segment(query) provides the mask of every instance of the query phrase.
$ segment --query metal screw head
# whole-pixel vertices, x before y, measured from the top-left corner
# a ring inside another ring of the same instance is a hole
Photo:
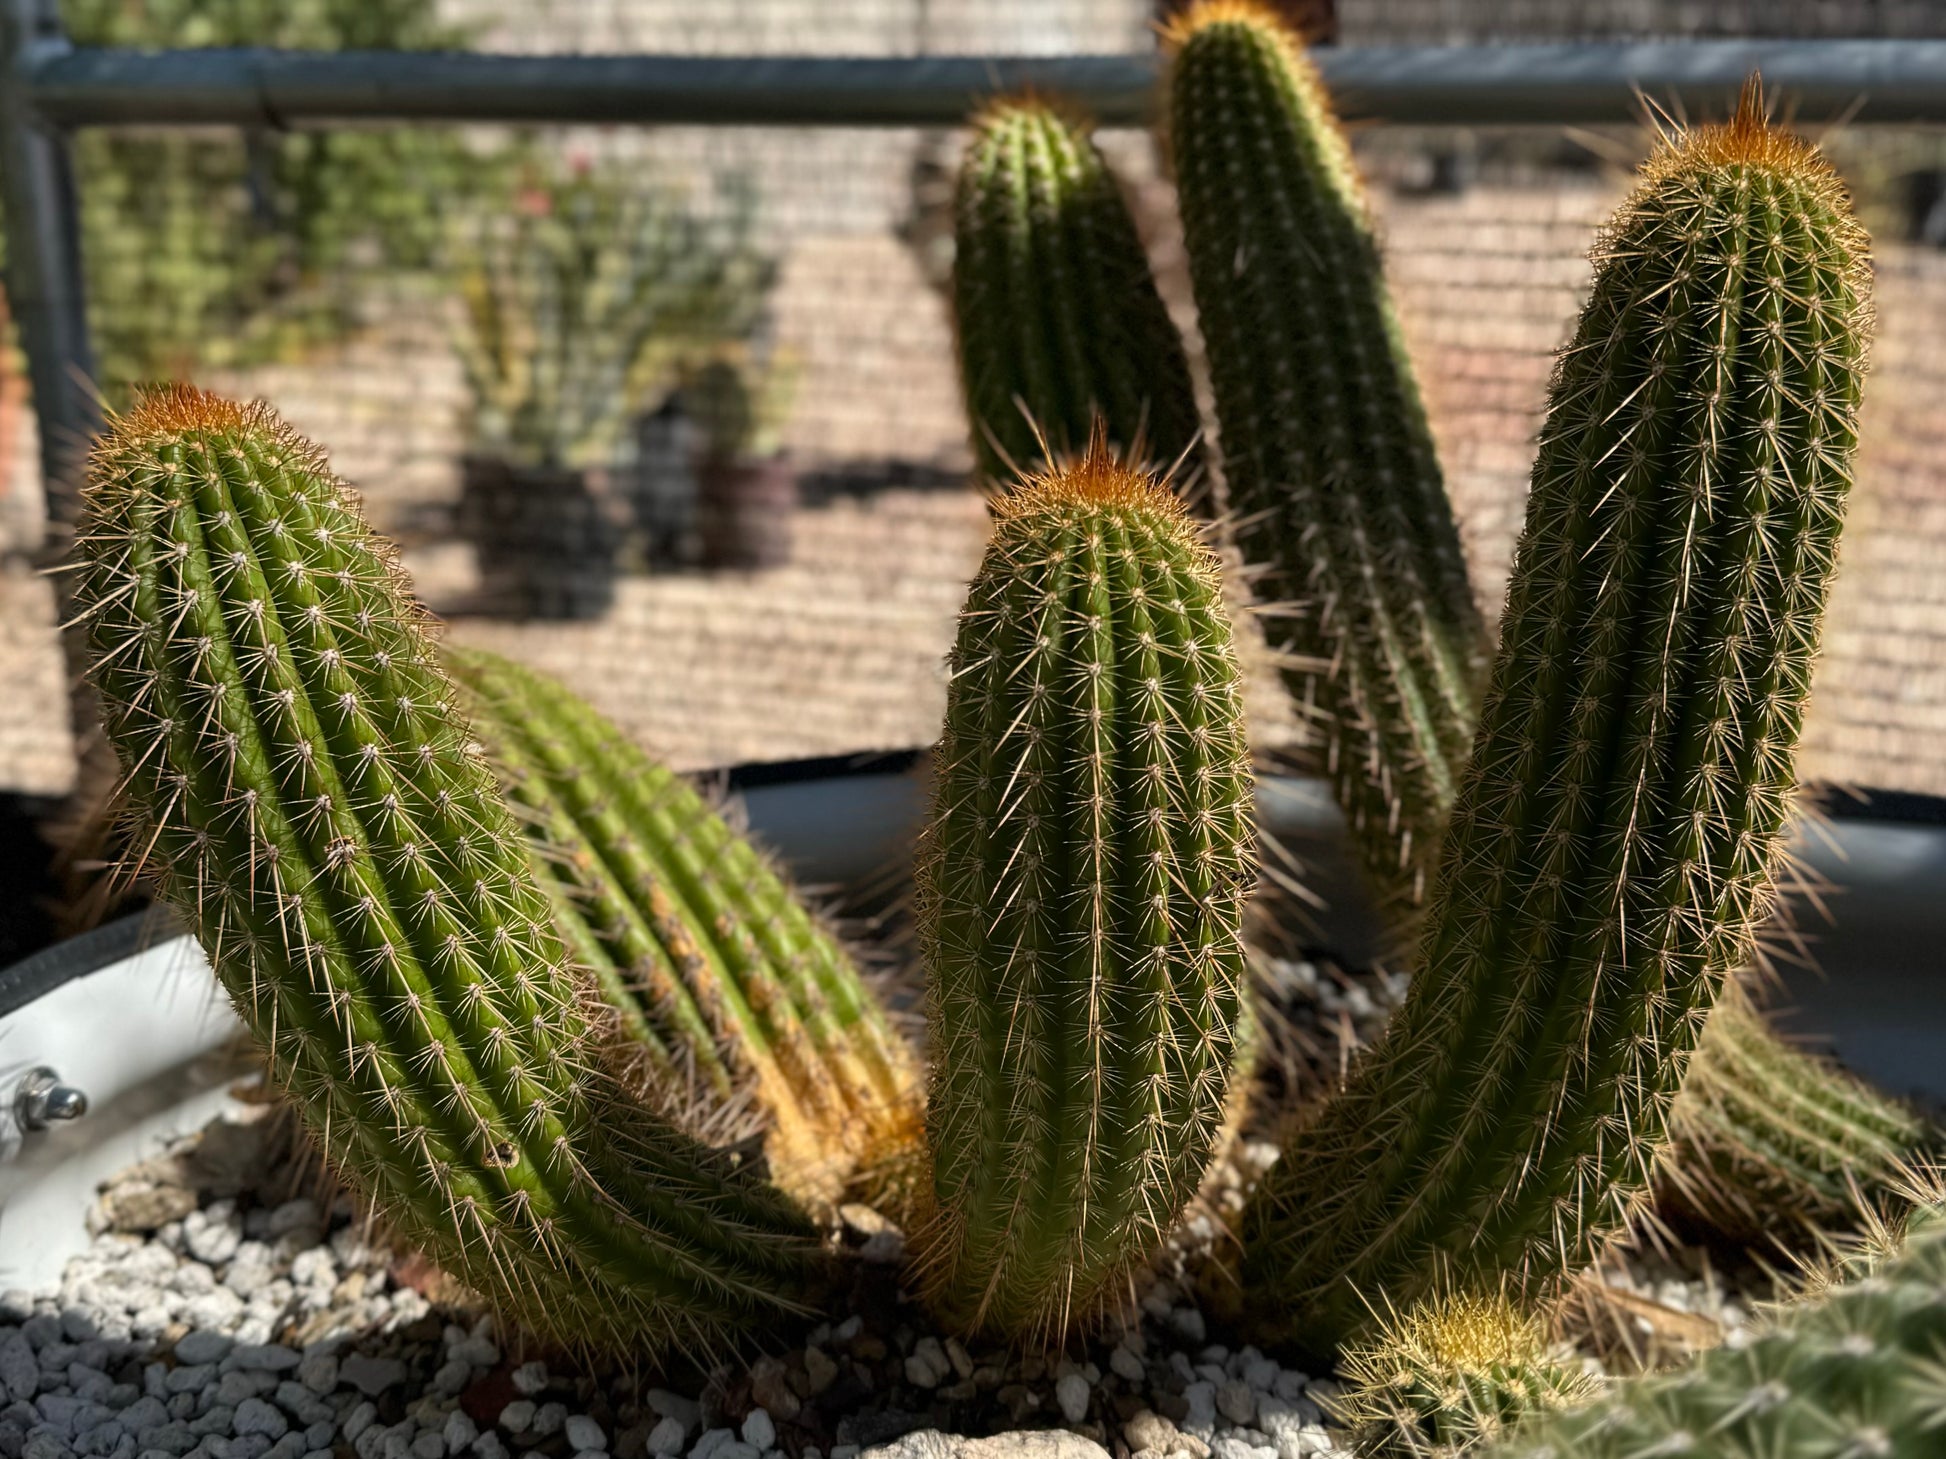
[[[25,1072],[15,1086],[13,1109],[16,1122],[22,1131],[44,1130],[54,1123],[70,1121],[82,1117],[88,1111],[88,1097],[82,1090],[63,1084],[57,1071],[44,1065]]]

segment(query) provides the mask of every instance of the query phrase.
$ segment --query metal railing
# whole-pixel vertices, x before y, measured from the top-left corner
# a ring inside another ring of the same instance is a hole
[[[731,124],[938,126],[958,124],[982,97],[1023,86],[1069,97],[1106,125],[1145,124],[1154,118],[1158,61],[1152,56],[829,58],[332,53],[220,50],[152,53],[74,48],[63,33],[56,0],[0,0],[0,162],[8,240],[7,292],[28,356],[52,519],[69,518],[74,463],[99,421],[81,277],[75,190],[67,132],[91,125],[223,125],[272,130],[357,122]],[[1349,117],[1392,124],[1465,125],[1599,124],[1640,120],[1646,98],[1679,115],[1723,115],[1747,75],[1761,70],[1772,96],[1802,120],[1911,124],[1946,123],[1946,41],[1856,40],[1539,44],[1322,50],[1318,57],[1340,109]]]

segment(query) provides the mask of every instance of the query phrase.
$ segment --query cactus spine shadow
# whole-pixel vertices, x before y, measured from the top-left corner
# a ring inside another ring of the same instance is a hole
[[[934,1059],[928,1116],[937,1210],[922,1238],[923,1271],[934,1312],[951,1327],[1050,1339],[1116,1296],[1132,1268],[1149,1257],[1198,1184],[1224,1116],[1243,973],[1239,918],[1253,874],[1250,781],[1233,649],[1212,555],[1166,486],[1111,459],[1099,434],[1084,460],[1033,479],[996,503],[995,532],[962,613],[920,883]]]
[[[1365,201],[1318,76],[1296,42],[1264,8],[1232,0],[1208,0],[1170,25],[1169,133],[1196,302],[1209,357],[1234,536],[1247,561],[1265,634],[1298,711],[1320,735],[1319,763],[1347,817],[1359,857],[1381,898],[1409,909],[1421,903],[1475,725],[1489,654],[1428,422],[1390,302]]]
[[[389,557],[319,453],[271,414],[181,387],[151,394],[96,446],[85,496],[77,591],[108,732],[122,758],[144,866],[194,925],[222,982],[328,1156],[396,1230],[519,1324],[571,1346],[633,1353],[722,1337],[755,1321],[774,1322],[801,1304],[811,1256],[806,1227],[785,1200],[624,1098],[599,1065],[595,1038],[516,828],[477,753]]]
[[[1603,1400],[1587,1408],[1522,1427],[1482,1452],[1483,1459],[1602,1459],[1677,1453],[1696,1459],[1746,1459],[1750,1456],[1843,1455],[1927,1456],[1941,1453],[1946,1386],[1946,1221],[1937,1207],[1914,1214],[1902,1252],[1820,1295],[1783,1309],[1767,1331],[1743,1346],[1706,1351],[1680,1370],[1622,1381]]]
[[[1837,178],[1813,150],[1766,126],[1753,89],[1734,123],[1665,145],[1603,239],[1592,295],[1556,372],[1480,736],[1454,816],[1410,996],[1346,1090],[1296,1135],[1246,1214],[1246,1288],[1266,1329],[1322,1350],[1364,1326],[1366,1293],[1408,1305],[1451,1276],[1537,1294],[1586,1261],[1644,1189],[1678,1083],[1726,971],[1739,963],[1767,900],[1794,779],[1795,751],[1850,474],[1868,312],[1865,243]]]
[[[1100,418],[1113,446],[1171,464],[1190,450],[1201,427],[1184,348],[1152,279],[1148,259],[1118,184],[1084,124],[1042,100],[1020,98],[995,102],[974,119],[974,135],[961,166],[955,202],[955,260],[952,292],[962,380],[979,470],[994,482],[1043,465],[1043,442],[1057,457],[1081,449]]]
[[[651,758],[600,713],[557,681],[480,650],[449,650],[448,661],[465,691],[465,705],[536,852],[536,875],[553,897],[571,949],[595,971],[605,999],[619,1011],[652,1083],[669,1098],[729,1112],[752,1097],[768,1127],[767,1148],[773,1180],[799,1199],[828,1206],[854,1185],[914,1163],[923,1120],[918,1067],[850,958],[753,845],[729,826],[685,779]]]

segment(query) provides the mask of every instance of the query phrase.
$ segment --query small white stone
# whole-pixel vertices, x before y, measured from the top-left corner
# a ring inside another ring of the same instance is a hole
[[[1126,1346],[1119,1345],[1111,1351],[1109,1359],[1110,1369],[1118,1376],[1131,1383],[1138,1383],[1144,1378],[1145,1370],[1142,1360]]]
[[[472,1452],[480,1459],[508,1459],[508,1452],[504,1443],[496,1431],[489,1429],[482,1432],[472,1446]]]
[[[536,1411],[532,1426],[533,1432],[543,1436],[548,1436],[561,1431],[565,1424],[567,1413],[565,1405],[558,1402],[543,1403]]]
[[[591,1417],[585,1414],[574,1414],[566,1418],[564,1425],[565,1438],[574,1452],[603,1451],[607,1450],[607,1437],[601,1426]]]
[[[667,1457],[681,1454],[686,1439],[687,1431],[681,1421],[672,1417],[663,1417],[650,1432],[646,1441],[646,1448],[650,1454]]]
[[[545,1389],[549,1380],[546,1364],[537,1360],[526,1363],[515,1369],[511,1375],[512,1385],[519,1394],[530,1396],[539,1393]]]
[[[446,1450],[449,1454],[457,1455],[471,1446],[479,1435],[479,1429],[471,1417],[462,1409],[457,1408],[447,1417],[443,1430],[443,1439]]]
[[[769,1413],[762,1406],[751,1410],[742,1423],[740,1431],[743,1441],[751,1445],[761,1453],[773,1447],[777,1437],[774,1423]]]
[[[733,1442],[735,1435],[731,1429],[710,1429],[700,1436],[690,1451],[689,1459],[711,1459],[723,1445]]]
[[[532,1427],[538,1406],[530,1399],[517,1399],[508,1403],[501,1411],[498,1421],[500,1427],[515,1435],[523,1434]]]
[[[1090,1390],[1086,1378],[1079,1372],[1070,1372],[1058,1379],[1055,1385],[1056,1401],[1066,1422],[1076,1424],[1083,1422],[1086,1417],[1090,1401]]]

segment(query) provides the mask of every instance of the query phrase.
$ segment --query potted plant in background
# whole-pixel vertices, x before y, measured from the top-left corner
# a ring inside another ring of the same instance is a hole
[[[783,565],[790,557],[792,520],[800,497],[796,467],[784,454],[779,436],[795,391],[796,365],[788,355],[774,349],[762,354],[746,345],[723,348],[687,372],[680,395],[685,412],[699,429],[697,524],[703,567],[763,569]]]
[[[471,222],[458,275],[464,320],[456,341],[473,399],[457,526],[478,554],[484,604],[495,611],[542,617],[595,617],[610,603],[630,504],[623,459],[633,420],[668,391],[683,360],[749,328],[774,275],[774,264],[750,242],[755,198],[738,182],[718,186],[728,205],[711,218],[691,212],[681,194],[610,165],[579,162],[555,174],[527,176],[504,212]]]

